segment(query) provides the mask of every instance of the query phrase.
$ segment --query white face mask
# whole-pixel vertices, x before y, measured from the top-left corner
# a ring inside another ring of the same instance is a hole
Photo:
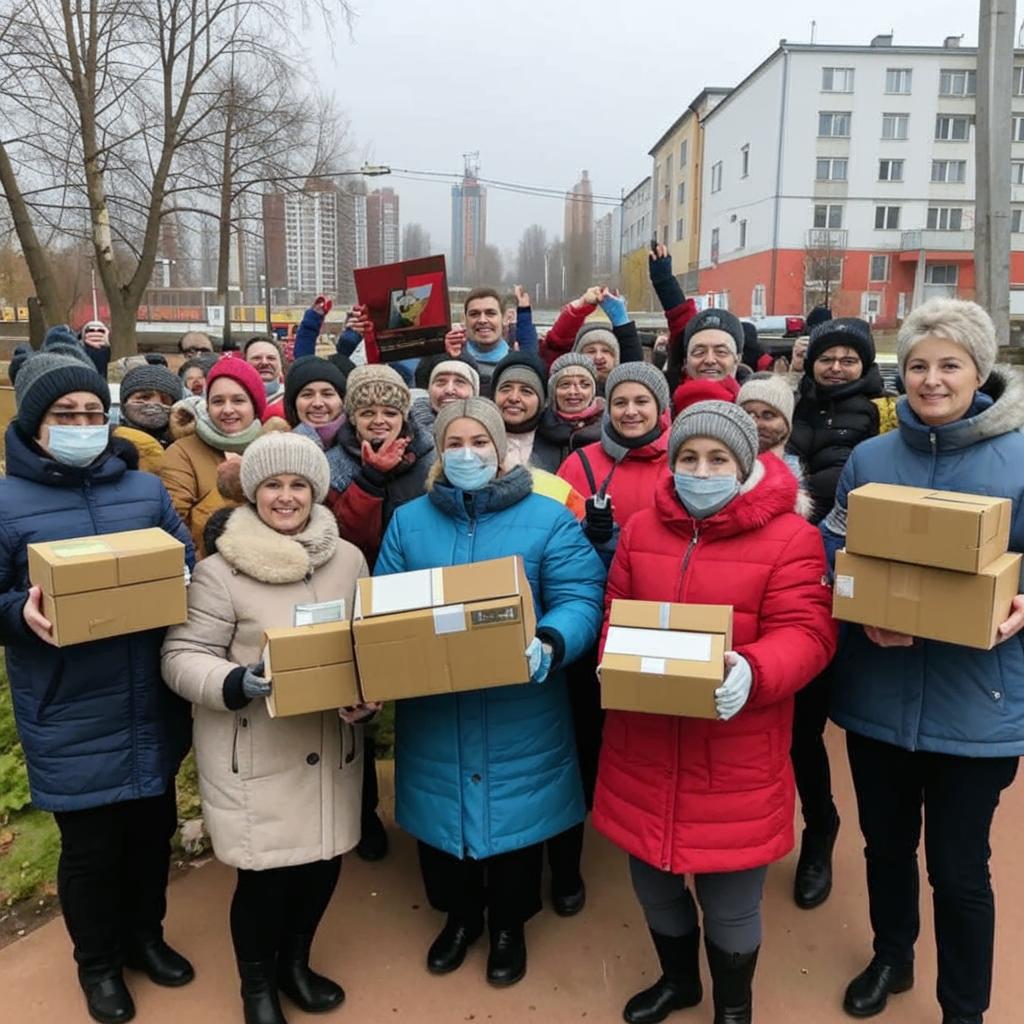
[[[58,462],[67,465],[82,468],[89,465],[106,450],[109,442],[109,428],[106,424],[93,426],[50,426],[47,446],[50,453]]]

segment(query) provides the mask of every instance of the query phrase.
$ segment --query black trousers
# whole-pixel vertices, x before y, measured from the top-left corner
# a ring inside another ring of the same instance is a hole
[[[596,646],[566,669],[568,690],[573,721],[578,762],[587,810],[592,809],[597,776],[604,719],[604,712],[600,705],[600,689],[596,674],[597,650]],[[582,882],[580,866],[584,841],[584,825],[582,822],[547,841],[546,846],[554,893],[570,895],[578,891]]]
[[[923,808],[926,861],[933,899],[938,962],[938,1000],[945,1013],[968,1016],[981,1014],[988,1008],[991,986],[995,920],[994,900],[989,871],[991,823],[1003,789],[1011,785],[1019,766],[1017,757],[972,758],[906,750],[848,732],[847,746],[858,804],[860,824],[866,843],[867,882],[875,955],[892,966],[912,961],[919,930],[919,883],[917,851],[921,833]]]
[[[54,816],[62,838],[57,880],[59,898],[82,980],[92,982],[121,969],[126,948],[139,941],[162,936],[162,924],[166,911],[166,894],[170,856],[170,841],[178,824],[174,783],[159,797],[122,802],[85,810],[57,812]]]
[[[239,869],[230,911],[231,934],[236,957],[243,962],[266,962],[275,957],[285,941],[291,937],[312,939],[334,892],[340,875],[341,859],[340,855],[332,859],[293,866],[256,870]]]
[[[837,814],[832,793],[830,765],[824,741],[824,733],[828,717],[832,683],[831,669],[827,669],[807,686],[796,693],[795,700],[791,752],[791,758],[806,828],[813,833],[826,834],[832,829]]]
[[[376,815],[379,803],[379,790],[376,766],[375,724],[366,726],[363,737],[363,782],[362,789],[361,818],[364,823]]]
[[[538,843],[515,851],[479,860],[458,858],[420,841],[418,845],[420,867],[428,900],[433,908],[461,920],[473,929],[483,925],[485,917],[491,931],[518,926],[524,923],[541,908],[540,892],[543,862],[543,845]]]

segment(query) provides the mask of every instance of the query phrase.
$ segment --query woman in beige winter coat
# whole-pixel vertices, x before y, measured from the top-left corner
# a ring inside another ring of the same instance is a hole
[[[254,441],[242,456],[240,476],[247,503],[231,511],[209,557],[197,566],[189,591],[189,621],[169,630],[163,649],[163,675],[171,689],[195,704],[194,740],[204,818],[218,859],[239,869],[231,911],[231,929],[241,980],[246,1024],[285,1024],[278,999],[279,988],[305,1012],[320,1012],[338,1006],[345,996],[339,985],[309,970],[309,953],[313,937],[338,880],[342,856],[359,841],[362,764],[362,708],[270,719],[263,699],[272,689],[260,663],[262,634],[267,627],[291,627],[296,604],[342,599],[350,613],[357,579],[369,571],[358,549],[339,538],[334,517],[322,506],[330,481],[326,457],[312,441],[294,434],[271,433]]]

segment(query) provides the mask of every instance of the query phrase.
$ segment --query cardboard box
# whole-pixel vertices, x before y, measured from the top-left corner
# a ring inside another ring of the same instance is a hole
[[[188,618],[184,574],[184,545],[161,529],[155,528],[27,545],[30,582],[42,589],[44,614],[52,624],[56,646],[64,646],[182,623]]]
[[[899,562],[869,558],[841,551],[836,556],[833,614],[837,619],[884,628],[918,637],[986,650],[995,645],[999,625],[1009,617],[1012,601],[1020,589],[1021,554],[1003,554],[977,574],[903,564]]]
[[[352,628],[363,700],[378,701],[526,683],[530,677],[525,651],[535,634],[536,624],[532,595],[521,556],[359,580]]]
[[[1004,498],[876,483],[871,483],[849,493],[846,550],[851,554],[972,573],[977,573],[1008,550],[1012,504]]]
[[[612,603],[608,631],[600,668],[602,708],[712,719],[717,718],[714,691],[721,686],[725,676],[724,653],[732,647],[732,608],[727,606],[676,604],[615,599]]]
[[[265,674],[272,682],[272,691],[266,702],[269,715],[273,718],[331,710],[361,704],[353,650],[351,624],[347,621],[334,621],[319,624],[266,630],[263,637]]]

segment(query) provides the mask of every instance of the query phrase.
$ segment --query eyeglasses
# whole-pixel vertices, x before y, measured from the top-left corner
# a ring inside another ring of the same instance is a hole
[[[109,424],[109,415],[101,410],[58,410],[47,413],[47,420],[56,425],[64,426],[81,425],[99,426]]]
[[[816,359],[816,365],[823,367],[829,367],[837,364],[844,369],[854,369],[861,364],[861,359],[854,357],[829,357],[825,354]]]
[[[182,349],[182,353],[186,355],[193,355],[212,352],[211,348],[200,346],[190,346]]]

